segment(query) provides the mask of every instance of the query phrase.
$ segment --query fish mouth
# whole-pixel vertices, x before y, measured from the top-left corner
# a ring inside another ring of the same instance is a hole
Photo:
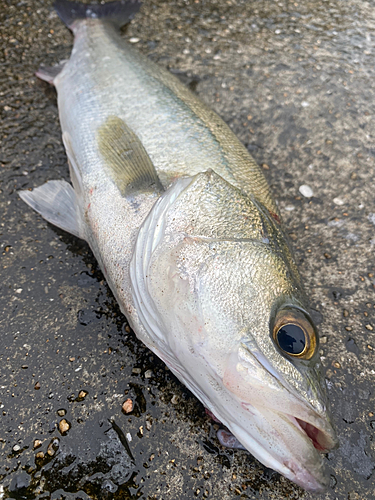
[[[321,453],[325,453],[329,451],[332,447],[327,436],[324,432],[313,425],[298,418],[295,418],[296,423],[301,429],[301,430],[305,432],[307,436],[311,441],[315,449]]]
[[[260,417],[258,429],[261,429],[262,421],[265,428],[269,425],[267,433],[273,438],[269,442],[262,441],[260,433],[256,436],[252,435],[254,442],[250,442],[237,426],[233,431],[239,441],[257,458],[267,466],[277,471],[306,490],[317,492],[324,492],[329,485],[330,478],[326,461],[323,454],[335,448],[337,444],[334,430],[328,418],[319,415],[301,408],[301,412],[296,412],[297,416],[292,415],[285,412],[276,411],[269,408],[256,409],[248,403],[242,402],[242,407],[251,413],[253,418]]]
[[[302,463],[298,460],[291,458],[283,462],[283,465],[291,471],[290,479],[304,488],[311,491],[322,492],[326,490],[329,484],[329,476],[324,459],[322,455],[327,453],[337,447],[337,441],[334,430],[330,424],[324,420],[318,417],[315,425],[301,418],[287,414],[283,414],[297,430],[308,447],[312,451],[307,455],[311,455],[305,464]]]
[[[332,436],[332,432],[328,432],[300,418],[290,415],[286,415],[293,425],[295,425],[311,442],[315,449],[319,452],[323,454],[327,453],[333,449],[337,447],[337,443],[336,439]]]

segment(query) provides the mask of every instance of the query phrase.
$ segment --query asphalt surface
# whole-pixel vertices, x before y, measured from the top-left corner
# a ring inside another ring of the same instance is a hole
[[[36,187],[50,179],[68,179],[68,169],[59,126],[55,91],[33,75],[40,63],[51,65],[69,57],[73,38],[56,16],[47,0],[4,1],[0,5],[1,52],[0,91],[1,134],[0,173],[0,498],[56,499],[236,499],[295,499],[356,500],[374,498],[374,445],[375,413],[374,390],[375,309],[374,94],[375,12],[371,3],[354,0],[279,1],[147,1],[124,35],[142,52],[178,75],[223,117],[263,167],[291,236],[299,265],[320,330],[322,357],[341,447],[328,455],[327,463],[331,470],[331,485],[326,494],[314,496],[262,466],[246,452],[222,449],[216,438],[216,425],[205,414],[204,408],[130,332],[87,244],[49,225],[20,200],[16,190]],[[122,404],[131,398],[133,410],[124,414]]]

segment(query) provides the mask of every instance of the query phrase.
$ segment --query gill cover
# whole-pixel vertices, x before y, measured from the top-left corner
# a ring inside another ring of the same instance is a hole
[[[133,297],[139,317],[149,336],[145,343],[158,345],[158,350],[177,364],[183,350],[187,349],[205,358],[221,381],[227,371],[228,354],[237,355],[245,344],[251,353],[257,353],[261,363],[263,384],[271,384],[270,380],[265,381],[264,364],[275,381],[284,385],[287,377],[294,391],[307,393],[305,367],[292,364],[278,344],[279,335],[271,336],[270,321],[277,305],[277,310],[286,302],[301,308],[304,300],[298,273],[281,227],[263,206],[253,197],[249,197],[228,183],[213,171],[208,171],[191,178],[181,178],[158,199],[139,232],[130,266]],[[284,312],[273,320],[276,325],[283,326]]]

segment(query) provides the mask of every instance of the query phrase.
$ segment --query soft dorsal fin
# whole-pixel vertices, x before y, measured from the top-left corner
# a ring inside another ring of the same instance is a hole
[[[138,192],[149,191],[161,192],[163,189],[152,162],[140,140],[132,130],[128,127],[124,121],[115,116],[109,116],[106,120],[99,128],[97,132],[98,148],[103,159],[106,170],[120,191],[123,196],[127,196],[132,195]]]

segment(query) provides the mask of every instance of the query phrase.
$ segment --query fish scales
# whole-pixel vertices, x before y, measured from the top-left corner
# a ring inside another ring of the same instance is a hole
[[[206,170],[214,164],[216,172],[233,185],[249,193],[255,194],[268,209],[278,213],[263,174],[249,153],[223,121],[193,94],[186,89],[178,79],[137,52],[129,45],[125,44],[115,27],[88,20],[77,32],[75,44],[69,64],[58,77],[59,101],[69,103],[70,109],[80,113],[88,108],[88,113],[99,117],[98,113],[120,116],[140,138],[148,153],[164,186],[168,186],[174,178],[184,175],[193,175]],[[77,117],[61,114],[61,128],[68,127],[69,119],[73,120]],[[102,92],[94,98],[86,91],[95,87],[101,88]],[[80,91],[84,88],[87,101]]]
[[[59,15],[73,31],[75,36],[71,59],[57,68],[41,68],[37,75],[56,86],[60,119],[73,187],[64,181],[50,181],[31,192],[23,191],[19,196],[50,222],[87,240],[121,308],[138,337],[164,361],[177,376],[257,459],[307,489],[319,492],[329,484],[324,461],[319,453],[331,450],[336,444],[321,366],[318,335],[309,313],[306,295],[277,208],[260,168],[224,122],[172,75],[137,52],[120,37],[119,28],[139,7],[137,0],[123,1],[91,6],[59,0],[55,4]]]

